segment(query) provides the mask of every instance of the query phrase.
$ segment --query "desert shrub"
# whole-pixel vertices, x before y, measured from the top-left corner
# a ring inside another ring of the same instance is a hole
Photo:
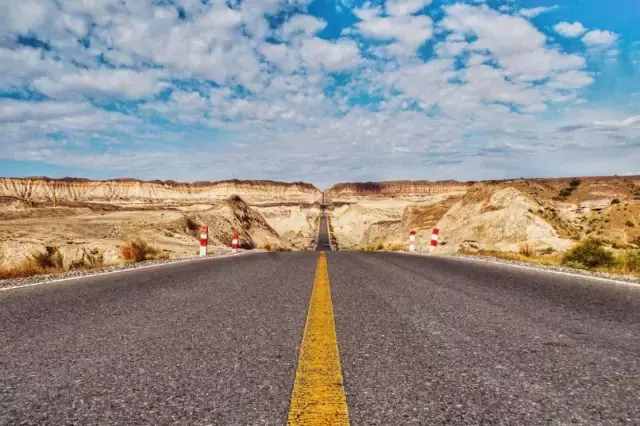
[[[542,255],[549,255],[554,253],[555,251],[552,247],[548,247],[546,248],[541,250],[540,253]]]
[[[563,263],[569,266],[581,268],[589,268],[608,267],[614,265],[614,256],[604,248],[601,241],[594,239],[589,239],[575,246],[566,253],[563,258]]]
[[[70,264],[70,269],[95,269],[100,268],[104,266],[104,256],[98,249],[88,250],[84,249],[83,254],[81,258],[74,261]]]
[[[141,239],[135,239],[137,240],[128,241],[123,244],[120,249],[120,253],[122,258],[126,261],[131,262],[139,262],[155,258],[158,255],[159,251],[155,248],[151,246]]]
[[[627,273],[640,273],[640,250],[626,250],[619,258],[619,262],[623,269]]]
[[[186,216],[184,219],[184,227],[185,233],[192,235],[197,237],[199,233],[200,228],[200,224],[197,223],[193,218]]]
[[[265,244],[264,246],[264,250],[271,251],[272,251],[272,248],[270,244]]]
[[[31,259],[36,266],[44,270],[58,269],[62,269],[64,261],[63,256],[57,247],[47,246],[44,252],[38,252],[31,255]]]
[[[560,198],[566,198],[570,196],[572,193],[574,191],[570,188],[562,188],[564,189],[560,190],[559,195]]]
[[[569,182],[569,185],[570,187],[575,189],[576,188],[581,184],[581,181],[579,179],[575,178]]]
[[[526,244],[522,244],[519,248],[519,254],[526,257],[530,257],[534,254],[533,251],[533,250],[529,244],[525,243]]]
[[[31,255],[15,266],[4,268],[0,270],[0,279],[7,279],[27,277],[40,274],[52,273],[64,271],[63,258],[57,247],[46,247],[44,252],[36,252]]]
[[[384,250],[384,245],[381,243],[379,243],[376,248],[377,251],[381,251]]]
[[[632,221],[628,220],[625,223],[626,226],[629,227],[635,227],[635,225]]]
[[[612,205],[620,204],[621,202],[618,198],[614,198],[611,202],[611,206]]]

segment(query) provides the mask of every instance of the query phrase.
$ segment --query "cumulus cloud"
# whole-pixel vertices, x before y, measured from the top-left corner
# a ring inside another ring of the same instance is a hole
[[[500,13],[485,6],[474,6],[457,4],[445,8],[447,14],[442,23],[443,28],[461,36],[452,42],[461,45],[466,51],[479,52],[489,51],[510,78],[522,81],[533,81],[546,79],[557,73],[579,70],[585,66],[585,61],[581,56],[562,53],[556,49],[547,46],[546,36],[528,21],[522,18]],[[475,36],[475,40],[470,42],[462,41],[468,36]],[[505,37],[506,32],[509,36]]]
[[[488,167],[508,173],[508,162],[533,151],[539,153],[567,145],[587,147],[606,143],[607,137],[637,137],[638,116],[600,113],[579,117],[572,113],[598,74],[586,71],[585,50],[570,54],[548,39],[531,19],[550,8],[517,9],[514,3],[497,10],[484,1],[438,5],[429,0],[390,0],[379,6],[368,4],[353,11],[359,20],[334,36],[334,24],[309,12],[309,0],[179,1],[140,0],[135,2],[26,0],[0,8],[0,90],[25,100],[0,98],[0,124],[3,134],[0,157],[81,165],[96,164],[125,175],[134,157],[138,176],[194,179],[194,160],[212,165],[197,178],[264,177],[321,181],[339,172],[346,178],[448,177]],[[579,23],[560,22],[554,29],[562,35],[582,38],[588,49],[612,49],[618,35],[599,30],[589,32]],[[565,112],[560,124],[542,118]],[[353,7],[353,2],[342,1],[340,14]],[[91,150],[94,143],[119,149]],[[384,168],[370,168],[385,157]],[[573,124],[590,129],[567,131]],[[433,50],[419,48],[428,42]]]
[[[379,16],[382,10],[363,9],[358,12],[361,20],[356,26],[359,32],[365,36],[378,40],[387,41],[392,42],[387,47],[387,51],[394,55],[401,56],[410,56],[415,55],[416,51],[422,44],[430,39],[433,35],[433,22],[430,17],[422,15],[417,16],[402,14],[387,17],[383,16]],[[404,5],[402,10],[413,10]]]
[[[385,5],[388,14],[394,16],[410,15],[415,13],[428,6],[432,3],[432,0],[388,0]]]
[[[149,96],[159,91],[163,86],[158,80],[158,74],[154,72],[139,72],[122,69],[112,70],[104,69],[96,70],[81,70],[56,77],[43,77],[36,79],[33,83],[33,87],[45,94],[53,98],[82,96],[89,97],[103,96],[120,97],[127,99],[135,99]]]
[[[618,35],[614,33],[609,31],[597,30],[592,30],[585,34],[582,38],[583,43],[587,46],[593,48],[607,48],[612,47],[616,43],[618,39]]]
[[[309,68],[321,68],[331,72],[336,71],[340,71],[352,68],[358,65],[360,61],[360,56],[357,44],[351,40],[340,40],[336,42],[331,42],[318,38],[307,38],[302,43],[300,53]]]
[[[565,37],[570,38],[576,38],[581,36],[588,30],[579,22],[570,23],[568,22],[560,22],[554,26],[554,30],[559,34]]]
[[[327,24],[326,22],[311,15],[296,15],[284,23],[281,28],[281,33],[285,39],[293,35],[300,34],[311,36],[325,28]]]

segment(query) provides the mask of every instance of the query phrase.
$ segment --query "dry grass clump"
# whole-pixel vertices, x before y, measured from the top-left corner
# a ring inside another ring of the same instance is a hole
[[[0,279],[7,279],[28,277],[33,275],[57,273],[64,271],[64,258],[57,247],[47,246],[44,252],[36,252],[29,256],[16,266],[0,269]]]
[[[90,250],[83,249],[83,254],[81,258],[74,261],[70,265],[69,269],[73,270],[84,269],[96,269],[104,267],[104,256],[98,249],[94,249]]]
[[[534,251],[530,245],[526,243],[525,243],[521,245],[519,249],[519,253],[520,255],[528,258],[534,255]]]
[[[140,262],[157,258],[159,254],[159,250],[145,242],[144,240],[140,239],[126,241],[120,248],[120,252],[121,258],[128,262]]]
[[[618,263],[623,272],[629,274],[640,274],[640,250],[627,250],[618,257]]]

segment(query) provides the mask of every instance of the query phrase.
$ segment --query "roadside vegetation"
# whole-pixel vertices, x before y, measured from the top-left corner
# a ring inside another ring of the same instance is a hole
[[[35,275],[48,274],[52,274],[64,272],[64,258],[57,247],[49,246],[43,251],[34,253],[15,266],[0,269],[0,279],[24,278]]]
[[[126,262],[132,263],[145,261],[146,260],[150,260],[163,258],[158,249],[150,245],[142,239],[135,239],[124,243],[120,248],[120,254],[122,259]]]
[[[487,250],[474,251],[462,254],[486,256],[498,258],[506,260],[524,262],[547,266],[564,266],[575,269],[614,274],[640,276],[640,249],[610,249],[599,239],[587,239],[577,244],[565,253],[559,253],[550,248],[536,251],[526,244],[521,246],[519,252],[506,252]]]
[[[43,250],[34,252],[16,265],[0,267],[0,279],[12,279],[25,278],[38,275],[48,275],[61,274],[72,271],[93,270],[105,267],[104,253],[97,249],[83,249],[80,257],[65,263],[65,259],[59,248],[54,246],[48,246]],[[120,248],[120,257],[126,263],[133,263],[157,259],[167,259],[166,255],[156,248],[150,245],[141,239],[124,242]],[[0,255],[0,264],[3,264],[2,259]]]

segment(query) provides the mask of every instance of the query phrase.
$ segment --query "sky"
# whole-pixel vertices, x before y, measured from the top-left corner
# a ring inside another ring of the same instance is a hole
[[[528,177],[640,174],[640,2],[636,0],[378,0],[22,0],[0,2],[0,175],[62,177],[168,179],[186,181],[240,178],[311,182],[324,187],[336,182],[405,179],[448,179],[471,180]]]

